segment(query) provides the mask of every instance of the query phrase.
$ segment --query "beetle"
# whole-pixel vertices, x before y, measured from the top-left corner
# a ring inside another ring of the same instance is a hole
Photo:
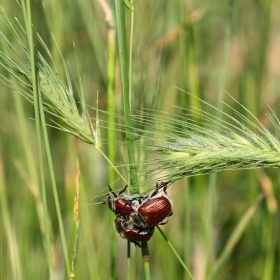
[[[107,196],[106,200],[105,200],[104,204],[108,204],[107,205],[111,211],[118,215],[119,214],[124,216],[129,217],[133,211],[136,211],[140,204],[143,199],[147,198],[147,195],[131,195],[131,196],[123,194],[126,190],[128,186],[127,185],[117,194],[113,191],[109,185],[108,186],[110,192]]]
[[[149,228],[153,227],[157,225],[162,225],[168,222],[169,217],[173,215],[172,209],[173,205],[171,199],[167,195],[166,189],[168,182],[164,183],[159,184],[161,185],[156,184],[156,189],[151,192],[148,196],[139,206],[136,211],[130,212],[129,218],[132,224],[137,227],[142,228]],[[159,194],[158,191],[163,188],[164,193]]]
[[[152,236],[154,231],[154,227],[148,228],[143,228],[145,229],[135,227],[130,221],[123,216],[119,215],[118,214],[115,218],[114,223],[115,228],[122,238],[126,239],[138,246],[141,247],[141,245],[137,242],[147,242]]]
[[[117,194],[108,186],[110,191],[104,203],[108,205],[109,209],[115,213],[116,215],[120,215],[126,218],[129,218],[129,222],[136,227],[144,229],[146,228],[150,228],[157,225],[162,225],[167,223],[170,216],[173,215],[172,208],[172,201],[168,196],[166,191],[167,187],[170,182],[162,182],[161,184],[157,184],[155,189],[150,192],[150,194],[134,195],[129,196],[124,194],[128,186],[126,186]],[[160,189],[163,189],[164,193],[158,194]]]

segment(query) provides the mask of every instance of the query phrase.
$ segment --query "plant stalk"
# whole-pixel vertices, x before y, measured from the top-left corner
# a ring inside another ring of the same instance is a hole
[[[123,104],[124,116],[125,127],[126,139],[128,154],[129,166],[129,171],[130,185],[134,187],[133,189],[133,193],[139,193],[138,181],[137,180],[135,160],[134,155],[134,151],[132,138],[131,121],[130,113],[131,109],[131,102],[129,98],[129,87],[127,71],[127,53],[126,46],[125,23],[125,6],[123,0],[115,0],[116,9],[117,31],[118,44],[118,48],[120,65],[120,70],[122,89]]]
[[[48,217],[47,200],[45,183],[44,176],[44,172],[42,150],[42,142],[40,122],[39,103],[39,91],[38,74],[36,69],[34,47],[32,29],[31,11],[30,4],[30,0],[27,0],[26,5],[24,0],[21,1],[25,21],[28,39],[30,54],[30,60],[32,76],[33,89],[34,107],[36,127],[37,137],[38,150],[39,164],[40,175],[41,193],[43,202],[44,214],[45,236],[46,248],[47,260],[49,272],[49,278],[54,279],[53,273],[52,260],[50,233],[48,221]]]

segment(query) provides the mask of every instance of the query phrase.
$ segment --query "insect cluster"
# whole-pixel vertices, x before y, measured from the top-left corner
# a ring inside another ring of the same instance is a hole
[[[126,190],[127,186],[117,194],[109,187],[110,193],[108,194],[105,202],[111,211],[113,211],[116,215],[114,222],[115,229],[120,235],[122,237],[140,246],[138,242],[147,242],[152,236],[156,225],[162,225],[167,223],[170,216],[173,215],[172,210],[172,201],[168,196],[166,191],[168,183],[162,183],[159,185],[157,184],[155,189],[148,194],[134,195],[129,196],[124,194]],[[159,193],[159,189],[163,189],[164,193]]]

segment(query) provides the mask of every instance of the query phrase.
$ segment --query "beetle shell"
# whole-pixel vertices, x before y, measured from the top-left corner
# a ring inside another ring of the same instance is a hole
[[[115,200],[115,213],[118,214],[128,217],[131,215],[131,212],[136,210],[139,205],[139,202],[135,200],[129,201],[126,200],[122,198],[119,198]]]
[[[133,195],[129,196],[122,193],[126,190],[127,186],[125,186],[123,190],[121,190],[119,194],[117,194],[108,186],[110,191],[104,203],[108,206],[110,210],[116,214],[119,214],[123,216],[129,217],[132,211],[136,211],[140,204],[141,200],[146,199],[148,195]]]
[[[142,228],[143,227],[147,227],[149,228],[159,224],[163,224],[167,223],[167,219],[166,218],[172,215],[172,203],[170,199],[166,195],[163,195],[155,197],[143,202],[138,209],[138,218],[136,214],[132,216],[132,220],[134,220],[135,224]]]
[[[132,242],[145,242],[149,240],[152,236],[154,231],[154,227],[152,228],[140,229],[134,226],[121,216],[118,214],[115,218],[114,223],[116,231],[120,234],[121,237],[128,240]]]

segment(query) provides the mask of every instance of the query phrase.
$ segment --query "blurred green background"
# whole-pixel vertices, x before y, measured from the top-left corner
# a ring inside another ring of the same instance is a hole
[[[279,108],[280,32],[279,1],[266,0],[254,1],[212,1],[155,0],[151,1],[135,1],[135,22],[133,48],[132,105],[135,110],[146,108],[181,114],[180,110],[170,105],[188,108],[192,106],[208,110],[192,98],[172,86],[176,86],[214,105],[219,106],[219,93],[228,92],[255,115],[272,133],[276,133],[264,114],[270,106],[278,117]],[[226,171],[218,174],[214,188],[209,175],[180,180],[170,187],[169,193],[174,203],[174,215],[162,229],[168,237],[196,279],[208,279],[216,260],[241,217],[250,207],[260,192],[267,194],[240,238],[230,252],[230,257],[213,279],[280,279],[279,260],[280,247],[277,205],[279,198],[279,180],[278,169],[264,170]],[[2,203],[0,219],[0,279],[36,279],[48,279],[48,271],[40,225],[42,221],[40,214],[41,201],[34,193],[34,185],[38,178],[37,146],[33,106],[22,99],[18,100],[10,89],[1,83],[0,88],[0,168],[1,197],[6,197],[7,207]],[[95,148],[57,130],[50,127],[48,130],[66,235],[71,256],[73,236],[73,205],[75,190],[75,165],[78,157],[81,169],[81,228],[80,245],[75,272],[77,279],[111,279],[110,261],[111,257],[110,242],[114,230],[110,218],[111,212],[103,205],[90,205],[104,200],[105,196],[99,196],[101,191],[106,192],[108,182],[108,165]],[[78,71],[75,57],[76,53],[87,105],[96,106],[97,91],[100,110],[107,110],[107,28],[104,12],[98,1],[82,0],[73,1],[59,0],[48,0],[44,2],[46,15],[41,1],[32,1],[33,25],[51,50],[57,65],[63,74],[63,67],[59,53],[51,37],[51,29],[74,80],[78,82]],[[161,235],[157,230],[149,243],[152,279],[189,279]],[[52,238],[53,260],[56,279],[65,279],[65,267],[53,198],[46,166],[46,178]],[[125,279],[126,263],[126,242],[117,236],[117,267],[118,279]],[[144,279],[140,249],[132,247],[132,260],[131,279]],[[1,4],[11,18],[17,17],[22,20],[21,10],[15,0],[2,0]],[[117,62],[114,102],[117,113],[121,114],[121,87]],[[249,114],[225,94],[222,99],[249,118]],[[22,139],[27,134],[29,153],[25,152]],[[127,164],[119,153],[115,164]],[[8,29],[1,23],[1,31],[9,38]],[[127,34],[129,35],[130,13],[127,9]],[[209,221],[209,206],[213,211],[213,220]],[[141,186],[141,190],[146,191],[154,186]],[[102,129],[102,138],[106,138],[107,130]],[[123,185],[119,179],[116,186],[120,189]],[[89,109],[89,114],[94,118],[94,112]],[[228,43],[228,55],[224,55]],[[23,117],[27,126],[22,123]],[[121,170],[126,177],[125,169]],[[7,229],[7,218],[10,225]]]

